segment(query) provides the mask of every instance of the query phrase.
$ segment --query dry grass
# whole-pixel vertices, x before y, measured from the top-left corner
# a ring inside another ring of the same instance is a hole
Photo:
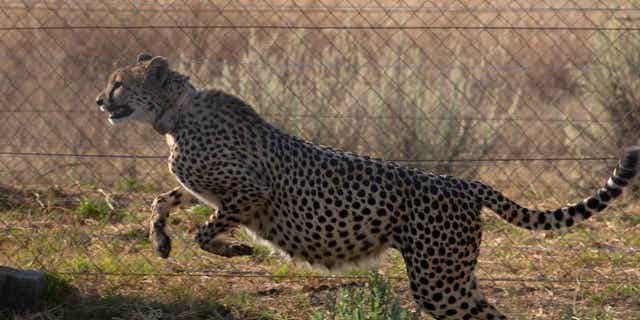
[[[0,152],[165,155],[164,141],[145,128],[136,125],[114,131],[92,105],[94,97],[113,68],[130,63],[140,50],[166,56],[199,86],[221,88],[243,97],[268,119],[288,131],[313,141],[390,159],[610,157],[624,142],[616,133],[617,119],[604,108],[598,78],[588,72],[600,66],[607,50],[618,53],[633,36],[620,39],[613,33],[595,35],[594,31],[484,30],[302,30],[198,28],[194,29],[80,30],[34,30],[2,31],[0,37],[0,113],[7,117],[0,131],[7,138]],[[173,258],[166,261],[155,257],[146,236],[146,214],[152,195],[173,185],[162,159],[1,157],[0,166],[0,204],[0,265],[36,268],[54,272],[181,273],[191,270],[218,269],[273,273],[289,277],[137,276],[60,276],[75,287],[41,314],[6,317],[21,319],[306,319],[327,304],[327,293],[362,280],[289,278],[318,273],[301,266],[288,264],[262,250],[250,258],[225,259],[199,252],[191,240],[194,224],[205,218],[197,212],[181,211],[173,216],[171,228],[176,240]],[[640,232],[634,196],[629,196],[614,209],[566,233],[536,234],[512,228],[488,213],[479,273],[490,299],[515,319],[634,319],[640,317]],[[131,1],[42,1],[26,9],[22,3],[0,3],[0,27],[79,25],[260,25],[427,26],[600,26],[625,25],[628,12],[591,12],[463,11],[349,10],[340,1],[297,1],[304,11],[287,1],[272,1],[247,10],[238,5],[221,11],[209,2],[185,0],[149,4]],[[481,179],[522,203],[548,209],[581,198],[601,184],[614,163],[606,161],[567,161],[456,163],[408,162],[430,170]],[[406,283],[402,260],[392,251],[381,259],[382,269],[405,306],[412,307]],[[479,9],[559,6],[553,1],[438,2],[454,10],[465,5]],[[602,1],[582,1],[566,6],[603,7]],[[568,279],[572,282],[510,281],[504,279]],[[328,14],[318,6],[343,6]],[[420,7],[424,2],[408,0],[407,5]],[[352,0],[352,6],[372,4]],[[271,13],[269,4],[280,10]]]
[[[8,206],[2,211],[0,251],[0,265],[42,269],[56,274],[75,288],[55,296],[39,319],[83,319],[90,315],[98,319],[307,319],[327,305],[329,294],[342,287],[367,283],[366,279],[345,279],[305,278],[324,274],[300,264],[288,262],[259,248],[252,257],[225,259],[200,251],[192,240],[195,225],[205,220],[208,212],[202,208],[174,213],[170,221],[170,229],[175,241],[171,259],[165,260],[156,257],[146,236],[147,201],[152,195],[141,193],[128,193],[126,200],[113,193],[110,202],[116,210],[107,209],[103,194],[86,188],[65,194],[59,190],[37,194],[55,193],[47,202],[30,201],[34,196],[16,194],[23,199]],[[490,213],[485,216],[485,236],[478,274],[484,291],[499,308],[516,319],[633,319],[640,316],[640,262],[638,217],[627,213],[638,209],[617,207],[569,231],[549,234],[527,232],[506,224]],[[398,252],[389,251],[380,260],[380,270],[391,282],[394,293],[407,308],[414,308],[407,286],[404,265]],[[367,275],[368,270],[355,270],[342,275]],[[98,208],[87,216],[87,202]],[[30,315],[19,319],[36,319],[39,315]],[[567,282],[547,282],[558,278]],[[198,275],[207,269],[211,274]],[[220,274],[220,270],[237,271]]]

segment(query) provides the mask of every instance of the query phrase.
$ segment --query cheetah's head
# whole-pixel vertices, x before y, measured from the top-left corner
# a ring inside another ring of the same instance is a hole
[[[159,56],[155,57],[147,53],[142,53],[138,56],[136,64],[117,69],[110,76],[106,88],[95,98],[102,111],[108,112],[110,124],[118,124],[133,120],[151,124],[155,127],[167,113],[169,109],[175,108],[178,98],[185,89],[184,82],[188,83],[188,78],[170,69],[167,59]]]

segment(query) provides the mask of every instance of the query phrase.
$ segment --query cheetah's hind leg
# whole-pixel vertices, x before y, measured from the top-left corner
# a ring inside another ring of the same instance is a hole
[[[219,234],[214,237],[207,240],[200,236],[196,240],[202,249],[208,252],[221,256],[229,258],[239,256],[248,256],[253,254],[253,247],[239,241],[235,240],[228,234]],[[202,230],[207,227],[202,227],[201,230]],[[203,231],[198,233],[202,233],[207,231]],[[231,233],[228,230],[227,233]]]
[[[439,289],[441,285],[447,283],[440,277],[430,280],[422,276],[416,280],[415,278],[410,280],[413,294],[416,301],[421,307],[436,319],[449,320],[506,320],[507,318],[488,302],[476,284],[475,276],[472,275],[470,281],[464,282],[462,279],[453,281],[450,286],[455,290],[443,290]]]
[[[477,262],[478,250],[471,247],[461,247],[462,252],[449,248],[438,249],[425,245],[419,241],[409,241],[410,245],[404,246],[401,251],[406,264],[412,294],[416,302],[424,310],[436,319],[457,320],[505,320],[506,317],[489,304],[477,285],[475,274],[475,267]],[[467,257],[455,260],[448,258],[462,256]],[[477,234],[472,234],[476,239],[480,239],[479,231]]]

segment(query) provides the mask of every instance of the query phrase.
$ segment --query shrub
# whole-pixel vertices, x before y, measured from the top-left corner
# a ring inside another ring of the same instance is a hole
[[[334,297],[329,297],[329,303],[325,311],[317,312],[314,316],[313,320],[412,320],[420,318],[420,313],[408,310],[402,307],[398,298],[393,296],[389,285],[379,274],[373,274],[369,283],[363,288],[344,288],[339,290]]]
[[[640,83],[640,38],[636,32],[622,32],[618,30],[606,30],[598,33],[597,44],[594,54],[595,63],[585,73],[583,86],[602,109],[605,115],[614,121],[606,131],[614,133],[615,149],[637,142],[629,139],[635,136],[640,128]],[[604,27],[610,28],[633,27],[629,24],[638,24],[637,20],[627,19],[611,19]],[[640,1],[632,1],[632,5],[640,5]]]
[[[106,201],[102,200],[94,200],[86,198],[81,201],[79,206],[76,208],[76,212],[80,217],[84,218],[88,218],[101,220],[112,219],[121,220],[127,214],[123,211],[117,210],[112,210],[109,206]]]

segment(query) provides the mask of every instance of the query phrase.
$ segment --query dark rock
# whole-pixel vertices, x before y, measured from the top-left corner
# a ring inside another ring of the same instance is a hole
[[[0,266],[0,309],[8,309],[20,312],[28,311],[37,309],[42,306],[44,297],[47,289],[47,278],[45,273],[34,270],[21,270]]]

